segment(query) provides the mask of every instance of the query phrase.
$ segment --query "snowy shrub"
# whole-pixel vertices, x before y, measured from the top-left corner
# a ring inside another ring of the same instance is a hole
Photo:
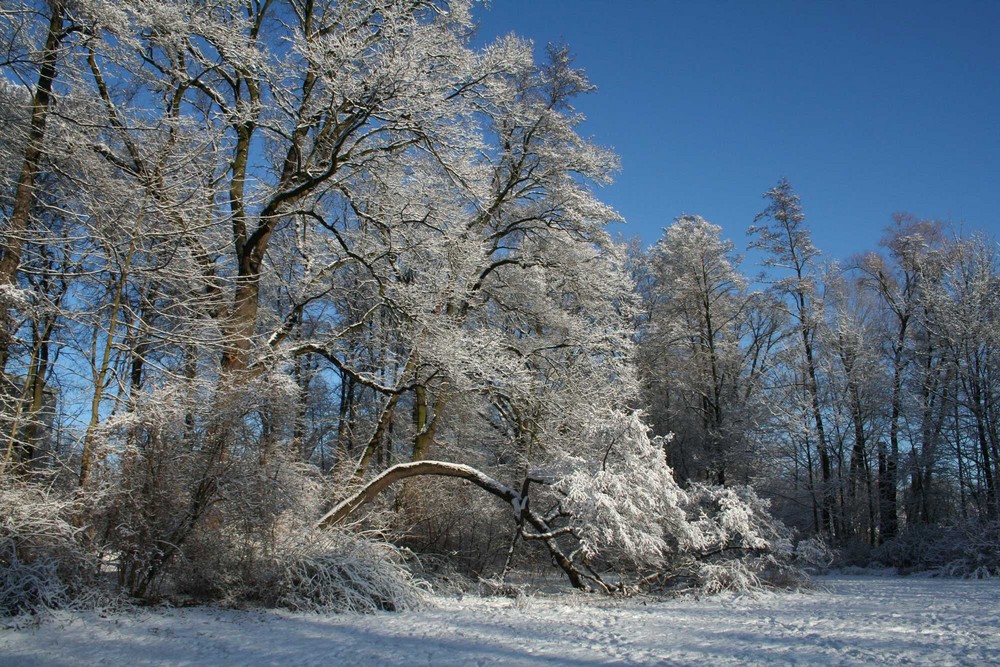
[[[294,462],[283,431],[264,424],[290,423],[295,387],[284,374],[270,371],[235,388],[226,389],[194,383],[174,382],[142,396],[133,411],[108,422],[101,433],[103,445],[119,461],[117,487],[109,509],[109,539],[117,557],[121,587],[139,598],[173,592],[215,598],[228,596],[246,577],[246,572],[274,548],[276,526],[286,516],[314,512],[321,503],[314,469]]]
[[[687,503],[685,507],[689,520],[697,532],[698,547],[705,554],[732,552],[765,552],[788,556],[792,554],[791,531],[770,514],[768,501],[760,498],[750,486],[726,487],[696,483],[687,488]]]
[[[529,592],[529,587],[524,584],[515,584],[509,582],[498,574],[487,578],[480,578],[478,582],[478,592],[481,597],[504,597],[512,599],[516,599],[527,596]]]
[[[108,423],[102,433],[102,448],[119,452],[120,465],[114,491],[110,498],[107,515],[109,543],[117,558],[119,584],[131,595],[141,597],[154,594],[162,579],[164,566],[174,555],[185,533],[183,523],[191,508],[191,491],[198,467],[198,455],[190,441],[191,401],[180,392],[165,391],[156,393],[136,411]]]
[[[833,565],[839,569],[851,567],[863,568],[868,566],[872,561],[872,553],[874,548],[868,535],[849,535],[846,539],[839,547],[835,553],[835,559]]]
[[[959,547],[956,554],[941,569],[942,574],[967,578],[987,578],[1000,576],[1000,521],[993,521],[982,524],[966,524],[956,527]]]
[[[587,438],[600,444],[605,453],[599,468],[584,467],[566,477],[556,488],[565,496],[563,505],[573,517],[575,534],[580,538],[583,551],[590,557],[598,556],[618,571],[660,563],[666,553],[693,539],[682,506],[685,498],[664,458],[660,439],[651,439],[639,412],[619,415],[590,429]]]
[[[818,542],[805,542],[799,555],[793,547],[790,530],[770,514],[768,504],[749,487],[725,487],[706,484],[693,484],[688,489],[683,507],[688,515],[690,538],[686,546],[674,553],[658,576],[648,578],[646,582],[670,591],[691,591],[704,594],[751,592],[767,588],[799,588],[808,584],[808,578],[801,568],[802,561],[796,558],[819,557],[823,551]]]
[[[199,597],[246,602],[267,602],[269,595],[267,591],[275,561],[289,557],[280,555],[284,543],[309,530],[322,503],[322,488],[314,468],[291,460],[287,454],[276,452],[266,464],[261,464],[255,460],[233,460],[227,463],[225,475],[217,481],[217,499],[201,521],[191,532],[167,570],[176,592]]]
[[[87,546],[84,529],[73,524],[84,516],[81,508],[96,504],[98,499],[94,493],[84,497],[63,496],[46,486],[7,478],[0,485],[0,615],[13,616],[28,614],[36,615],[49,610],[88,600],[95,602],[99,599],[98,556]]]
[[[938,550],[934,543],[939,540],[938,528],[911,526],[892,539],[882,543],[873,550],[871,556],[874,564],[888,566],[906,570],[924,570],[932,566],[932,561],[938,560],[937,556],[933,554]]]
[[[480,581],[473,578],[462,568],[456,566],[453,559],[448,556],[421,554],[411,559],[407,564],[414,577],[425,584],[428,590],[433,591],[436,595],[451,596],[461,596],[481,589]]]
[[[218,484],[218,499],[196,529],[192,533],[168,569],[177,593],[224,600],[232,604],[258,604],[324,612],[395,610],[411,608],[421,604],[425,596],[406,567],[403,550],[374,537],[338,531],[316,531],[313,526],[326,494],[316,469],[295,461],[283,450],[276,450],[265,464],[245,458],[231,460]]]
[[[755,570],[754,563],[739,559],[731,559],[722,561],[702,563],[697,570],[697,581],[700,592],[711,595],[727,592],[740,593],[759,589],[763,587],[763,582]]]
[[[353,611],[400,610],[420,605],[424,595],[406,568],[401,550],[385,542],[337,531],[315,532],[311,526],[322,503],[323,490],[312,468],[276,456],[263,467],[255,462],[232,462],[219,485],[219,498],[163,569],[163,584],[157,590],[236,604],[277,605],[299,610],[324,611]]]
[[[5,539],[0,544],[0,616],[16,617],[24,615],[39,616],[53,609],[65,607],[71,600],[66,586],[58,575],[58,563],[50,558],[38,558],[34,562],[26,563],[19,560],[13,540]]]
[[[771,553],[765,553],[738,557],[711,559],[699,562],[693,569],[695,585],[700,592],[711,594],[720,592],[743,593],[751,593],[768,589],[796,590],[808,587],[812,584],[808,574],[793,561],[784,556]]]
[[[821,537],[814,536],[797,542],[794,549],[794,559],[796,564],[804,569],[823,573],[833,562],[836,555]]]
[[[276,572],[269,592],[276,604],[296,610],[323,612],[354,612],[399,611],[419,607],[426,602],[426,591],[413,578],[404,562],[404,552],[392,545],[369,536],[355,534],[345,531],[328,530],[320,533],[304,533],[281,547],[274,561]]]

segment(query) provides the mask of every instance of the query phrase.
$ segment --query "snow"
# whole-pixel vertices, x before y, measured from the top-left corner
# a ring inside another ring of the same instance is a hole
[[[434,608],[397,614],[323,616],[279,611],[238,611],[209,608],[160,609],[102,616],[95,613],[59,614],[56,620],[31,629],[0,631],[0,665],[283,665],[537,665],[658,664],[699,665],[756,664],[890,664],[979,665],[1000,663],[1000,582],[889,577],[820,577],[818,590],[807,593],[654,601],[647,599],[614,600],[578,594],[516,598],[436,598]]]

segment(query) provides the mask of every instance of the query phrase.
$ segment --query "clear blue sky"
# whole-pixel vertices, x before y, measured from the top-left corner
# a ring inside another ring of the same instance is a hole
[[[815,243],[827,258],[842,258],[874,247],[895,211],[946,220],[1000,237],[1000,0],[913,1],[640,0],[493,0],[491,8],[479,7],[480,43],[509,32],[534,40],[540,53],[547,42],[566,43],[599,91],[579,99],[576,107],[589,118],[581,132],[620,153],[623,169],[615,183],[601,194],[629,220],[622,232],[651,242],[680,213],[700,214],[716,224],[742,249],[747,227],[765,204],[760,195],[785,175],[800,195]]]

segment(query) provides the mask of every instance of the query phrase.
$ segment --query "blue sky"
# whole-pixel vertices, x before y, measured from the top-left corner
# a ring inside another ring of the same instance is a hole
[[[910,2],[866,1],[688,0],[493,0],[491,8],[478,8],[480,43],[511,32],[534,40],[539,51],[549,42],[566,43],[599,91],[579,99],[576,107],[589,118],[580,131],[621,154],[623,168],[615,183],[601,194],[629,220],[621,232],[651,242],[680,213],[700,214],[719,226],[742,250],[747,226],[765,205],[761,195],[784,175],[800,195],[815,244],[830,258],[847,258],[853,253],[874,248],[895,211],[905,211],[921,217],[948,220],[966,229],[1000,233],[1000,1]]]

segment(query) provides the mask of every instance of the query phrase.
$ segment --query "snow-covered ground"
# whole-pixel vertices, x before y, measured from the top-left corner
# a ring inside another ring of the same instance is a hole
[[[673,664],[706,666],[732,664],[885,664],[978,665],[1000,664],[1000,581],[968,581],[914,578],[837,576],[819,579],[821,589],[808,594],[772,594],[756,598],[685,599],[659,602],[637,600],[617,601],[574,595],[508,599],[438,598],[433,609],[399,614],[321,616],[272,611],[236,611],[205,608],[142,611],[126,615],[68,614],[32,630],[0,630],[0,665],[320,665],[526,665]]]

